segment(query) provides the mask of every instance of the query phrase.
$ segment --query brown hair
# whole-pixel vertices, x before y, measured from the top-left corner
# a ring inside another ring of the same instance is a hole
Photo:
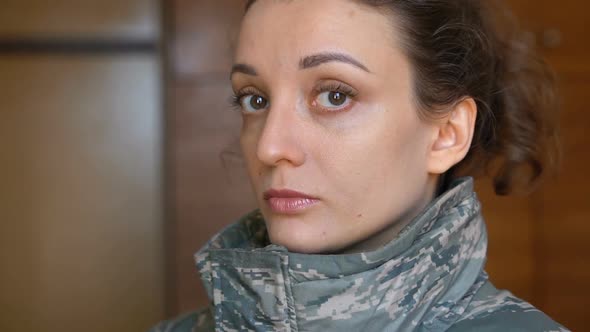
[[[473,142],[467,157],[445,175],[446,181],[461,175],[479,175],[482,171],[493,177],[495,193],[502,195],[510,194],[520,185],[530,188],[546,173],[555,167],[558,155],[557,132],[557,115],[558,107],[553,74],[531,45],[526,43],[512,16],[506,9],[490,0],[353,0],[359,3],[373,7],[391,16],[396,27],[401,31],[403,48],[412,65],[414,80],[414,93],[417,104],[423,115],[433,117],[447,111],[449,107],[467,97],[473,98],[477,104],[478,112]],[[248,0],[246,10],[256,1]]]

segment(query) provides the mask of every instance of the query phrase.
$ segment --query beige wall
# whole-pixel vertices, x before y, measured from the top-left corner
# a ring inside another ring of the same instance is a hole
[[[0,310],[0,331],[143,331],[164,316],[164,265],[162,187],[162,127],[160,61],[157,54],[81,55],[59,55],[45,54],[13,55],[0,54]],[[14,35],[22,38],[68,36],[68,32],[83,38],[120,35],[126,38],[158,39],[157,5],[155,1],[63,1],[52,2],[52,8],[44,8],[39,1],[8,1],[8,8],[21,18],[11,20],[12,27],[7,26],[5,9],[0,16],[0,36]],[[57,23],[53,25],[35,24],[44,21]],[[75,8],[61,11],[69,3]],[[83,26],[84,21],[95,27]]]

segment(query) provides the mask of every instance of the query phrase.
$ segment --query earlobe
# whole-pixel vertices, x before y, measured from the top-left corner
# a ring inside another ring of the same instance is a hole
[[[435,131],[434,140],[431,147],[429,155],[428,169],[430,174],[442,174],[465,158],[471,146],[477,113],[477,106],[473,98],[466,98],[456,104],[447,116],[435,124]]]

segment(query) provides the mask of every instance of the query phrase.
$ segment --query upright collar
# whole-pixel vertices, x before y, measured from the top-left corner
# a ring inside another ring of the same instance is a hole
[[[380,249],[366,253],[339,255],[312,255],[292,253],[280,246],[268,245],[264,220],[258,211],[252,212],[214,237],[196,256],[197,264],[212,304],[213,313],[218,329],[225,330],[282,331],[300,331],[323,330],[327,331],[350,330],[380,331],[389,330],[443,330],[461,315],[475,292],[485,280],[484,266],[487,244],[485,226],[480,214],[480,206],[473,190],[472,178],[463,178],[452,184],[450,188],[436,199],[389,243]]]

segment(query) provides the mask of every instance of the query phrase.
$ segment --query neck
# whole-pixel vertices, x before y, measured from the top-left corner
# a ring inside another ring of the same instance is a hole
[[[215,237],[196,256],[201,276],[213,306],[212,311],[216,322],[221,322],[225,329],[241,330],[246,328],[273,331],[317,330],[344,331],[376,330],[383,331],[406,331],[419,329],[416,322],[423,322],[429,331],[446,331],[458,313],[463,313],[487,278],[483,270],[486,255],[487,235],[471,179],[463,179],[431,202],[395,239],[379,250],[353,255],[309,255],[289,252],[286,248],[274,245],[264,245],[264,219],[257,209]]]

